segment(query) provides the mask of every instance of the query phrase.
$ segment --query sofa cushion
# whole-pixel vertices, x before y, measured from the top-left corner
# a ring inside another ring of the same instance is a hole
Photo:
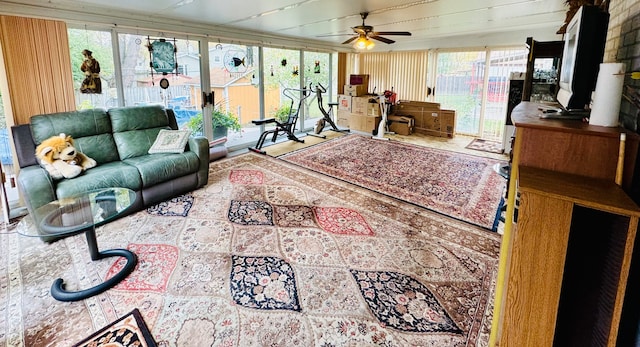
[[[193,152],[185,152],[178,154],[150,154],[124,160],[125,163],[137,168],[140,174],[144,187],[147,187],[182,176],[197,172],[199,168],[199,157]]]
[[[170,125],[169,118],[164,108],[160,105],[124,107],[110,109],[109,114],[113,130],[113,134],[120,160],[146,155],[157,137],[158,132],[162,129],[169,129]]]
[[[112,128],[114,133],[155,128],[168,128],[170,123],[166,112],[162,105],[151,105],[147,106],[137,106],[114,108],[108,111],[111,121]]]
[[[156,139],[159,132],[162,128],[150,128],[152,129],[137,130],[122,132],[113,134],[120,160],[148,155],[148,151]]]
[[[56,194],[58,198],[66,197],[101,188],[118,187],[128,188],[137,191],[142,190],[142,181],[138,171],[135,167],[126,164],[122,162],[112,162],[89,169],[78,176],[72,179],[68,179],[59,181],[56,187]]]
[[[106,134],[101,134],[93,136],[89,136],[78,138],[74,138],[74,144],[77,150],[94,159],[100,165],[102,164],[119,160],[119,156],[116,147],[112,134],[108,133]]]
[[[119,159],[115,143],[111,134],[111,123],[108,115],[105,110],[97,109],[86,110],[66,112],[43,115],[38,115],[31,118],[31,130],[34,142],[38,145],[47,139],[53,136],[57,136],[61,133],[72,136],[76,148],[81,152],[94,159],[100,164],[115,161]]]
[[[74,111],[32,116],[30,120],[33,138],[36,145],[53,136],[57,136],[61,133],[72,136],[75,140],[82,137],[108,133],[112,131],[111,122],[107,113],[101,109],[91,109],[89,110]]]

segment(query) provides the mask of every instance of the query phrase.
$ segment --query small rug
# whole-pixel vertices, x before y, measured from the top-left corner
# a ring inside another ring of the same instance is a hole
[[[137,308],[96,332],[84,340],[74,345],[73,347],[129,347],[157,347],[156,343],[150,333],[138,309]]]
[[[496,153],[500,154],[504,152],[501,142],[492,141],[483,139],[476,138],[471,141],[465,148],[481,151],[492,153]]]
[[[321,173],[382,193],[491,230],[495,229],[496,212],[499,207],[506,181],[493,170],[493,166],[500,161],[482,157],[446,151],[394,141],[383,141],[357,135],[350,135],[279,157],[284,160]]]

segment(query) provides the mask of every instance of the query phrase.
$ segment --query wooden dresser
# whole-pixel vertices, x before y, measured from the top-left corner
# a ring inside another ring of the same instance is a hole
[[[492,346],[615,346],[640,210],[624,189],[631,187],[639,140],[636,134],[623,129],[593,126],[579,120],[553,120],[540,118],[539,104],[523,102],[513,109],[511,117],[516,129],[511,172],[505,229],[501,249],[494,316],[490,341]],[[621,132],[626,134],[625,157],[621,188],[615,183]]]

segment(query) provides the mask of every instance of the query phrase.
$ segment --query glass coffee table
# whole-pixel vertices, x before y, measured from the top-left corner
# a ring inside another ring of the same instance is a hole
[[[51,288],[51,293],[54,298],[60,301],[78,301],[99,294],[114,286],[128,276],[133,270],[137,262],[137,256],[132,252],[125,249],[115,249],[99,251],[95,233],[95,227],[108,222],[124,214],[136,201],[136,193],[128,188],[108,188],[87,192],[83,194],[54,201],[37,209],[35,213],[27,215],[21,220],[16,229],[19,234],[32,237],[39,237],[48,242],[67,236],[83,232],[85,233],[90,254],[93,261],[109,257],[118,256],[126,258],[127,262],[120,272],[98,285],[87,289],[76,291],[65,291],[63,278],[56,279]]]

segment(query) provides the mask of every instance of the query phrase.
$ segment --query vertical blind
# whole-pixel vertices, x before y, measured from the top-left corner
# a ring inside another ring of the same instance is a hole
[[[347,71],[358,71],[359,74],[369,74],[369,92],[380,93],[384,91],[393,89],[397,94],[399,99],[406,100],[425,101],[427,97],[426,91],[427,85],[428,51],[416,51],[412,52],[390,52],[350,54],[347,66]]]
[[[2,56],[3,66],[1,71],[6,77],[6,85],[2,86],[5,105],[10,104],[9,111],[7,115],[8,123],[21,124],[29,123],[30,117],[37,114],[76,110],[74,97],[70,55],[67,42],[67,28],[65,22],[9,16],[0,16],[0,45],[2,49]]]

